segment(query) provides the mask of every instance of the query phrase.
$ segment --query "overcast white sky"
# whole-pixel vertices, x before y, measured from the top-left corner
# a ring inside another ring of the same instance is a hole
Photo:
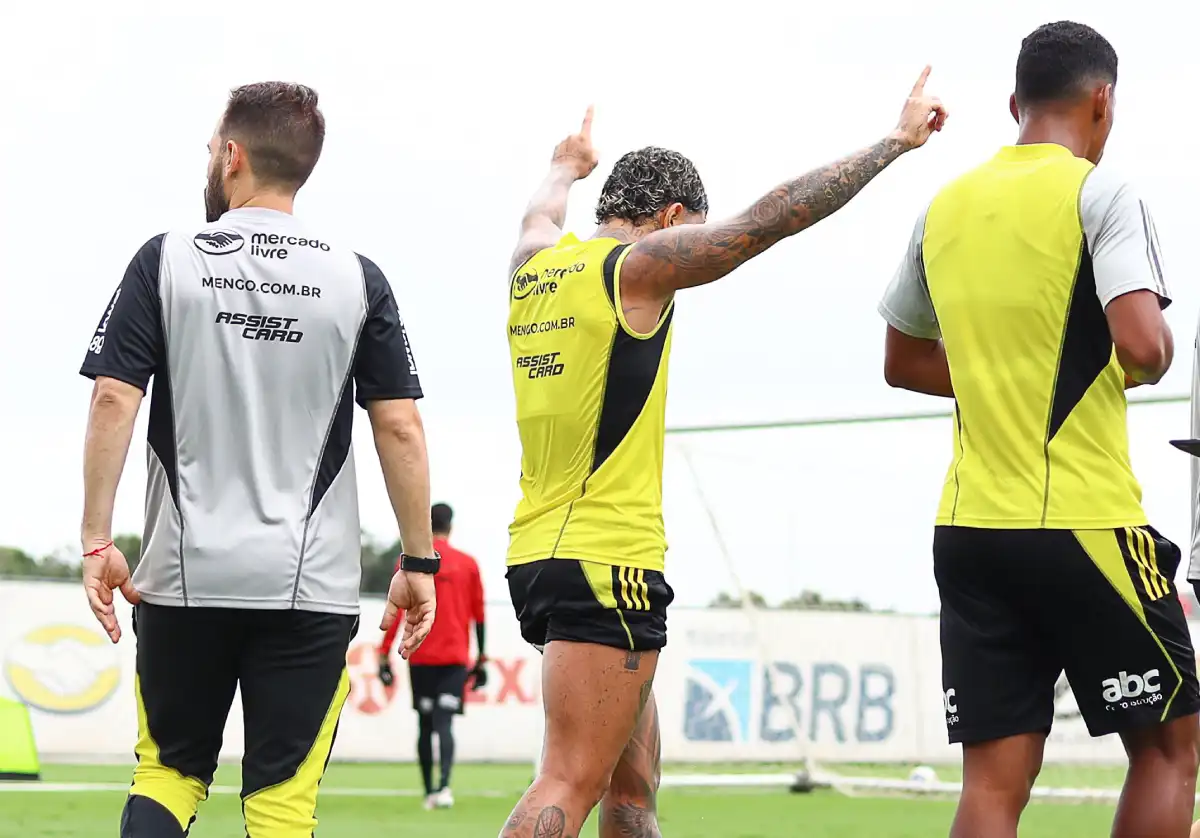
[[[1019,39],[1038,24],[1066,16],[1092,24],[1113,41],[1121,57],[1118,120],[1105,163],[1137,179],[1154,208],[1177,304],[1168,311],[1181,353],[1160,392],[1185,393],[1197,307],[1193,160],[1196,9],[1172,3],[1169,26],[1144,3],[1015,1],[981,10],[959,0],[932,0],[918,5],[767,3],[613,6],[536,2],[383,4],[246,2],[183,14],[118,0],[97,5],[8,3],[0,13],[0,74],[5,86],[0,147],[0,386],[9,398],[0,415],[0,542],[38,551],[74,550],[81,500],[81,446],[90,384],[75,374],[96,323],[135,248],[159,231],[201,220],[206,143],[230,86],[278,77],[317,87],[329,125],[325,154],[297,207],[308,223],[375,259],[393,283],[422,370],[435,493],[458,510],[458,543],[479,557],[492,598],[503,599],[503,555],[520,472],[505,337],[505,267],[520,211],[542,174],[551,149],[594,101],[601,168],[574,195],[568,226],[586,234],[606,170],[620,153],[648,143],[673,147],[693,157],[706,181],[714,214],[733,213],[778,182],[878,138],[892,126],[904,94],[925,61],[935,65],[929,87],[954,109],[945,133],[886,172],[843,213],[777,248],[722,283],[681,296],[676,321],[668,422],[674,425],[887,413],[939,405],[887,390],[881,379],[882,324],[874,310],[921,208],[941,183],[985,158],[1015,135],[1006,106]],[[694,438],[673,445],[667,472],[668,571],[682,603],[701,603],[730,584],[678,444],[690,450],[731,554],[748,583],[779,598],[807,587],[911,610],[936,607],[928,549],[933,508],[950,449],[948,427],[937,422]],[[1164,439],[1188,433],[1185,407],[1134,409],[1134,455],[1159,527],[1181,542],[1187,537],[1186,465],[1164,450]],[[396,532],[364,420],[356,433],[364,527],[384,540]],[[144,409],[118,499],[117,530],[140,531],[144,474]]]

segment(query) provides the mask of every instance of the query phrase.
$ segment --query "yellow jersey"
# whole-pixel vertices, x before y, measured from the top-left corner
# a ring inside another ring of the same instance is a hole
[[[620,296],[620,266],[630,246],[610,238],[580,240],[568,234],[555,246],[537,253],[511,277],[508,333],[519,432],[522,448],[521,498],[510,529],[509,566],[547,559],[568,559],[662,571],[666,547],[662,513],[662,485],[668,364],[674,303],[667,304],[653,332],[639,335],[625,321]]]
[[[1144,203],[1126,183],[1055,144],[1007,146],[991,160],[942,188],[919,221],[904,262],[879,309],[890,324],[907,335],[943,341],[956,402],[952,457],[937,514],[937,524],[984,528],[1094,529],[1144,526],[1147,522],[1129,456],[1124,379],[1107,325],[1105,307],[1116,297],[1134,290],[1149,289],[1169,304],[1153,223]]]

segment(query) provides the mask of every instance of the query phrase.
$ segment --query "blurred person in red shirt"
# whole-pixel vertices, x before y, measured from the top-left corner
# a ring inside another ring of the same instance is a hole
[[[486,685],[484,596],[478,565],[473,557],[449,545],[453,511],[446,503],[432,505],[431,514],[434,548],[441,557],[440,571],[435,578],[438,613],[429,635],[409,660],[413,705],[419,719],[418,753],[425,790],[425,809],[453,807],[453,796],[449,785],[455,750],[452,728],[453,716],[463,713],[465,691],[469,682],[473,690]],[[390,653],[403,615],[399,615],[385,635],[378,650],[379,678],[389,688],[394,682]],[[433,735],[438,737],[440,764],[440,784],[433,784]],[[475,627],[477,654],[474,664],[470,665],[470,625]]]

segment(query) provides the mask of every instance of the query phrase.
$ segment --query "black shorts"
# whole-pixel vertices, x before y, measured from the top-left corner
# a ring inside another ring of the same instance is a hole
[[[666,610],[675,595],[661,572],[568,559],[549,559],[509,567],[506,575],[514,608],[525,640],[540,649],[553,640],[589,643],[634,651],[658,650],[666,646]]]
[[[938,526],[934,540],[934,569],[942,603],[940,629],[943,664],[943,695],[950,743],[977,743],[1025,733],[1049,732],[1054,718],[1055,683],[1064,669],[1080,712],[1092,737],[1164,722],[1200,711],[1200,689],[1190,632],[1173,582],[1181,557],[1179,548],[1150,527],[1109,530],[991,530]]]
[[[251,834],[310,834],[314,828],[317,788],[333,743],[342,706],[349,691],[346,658],[348,646],[357,629],[358,617],[289,610],[255,610],[158,606],[142,603],[134,609],[139,735],[131,796],[154,800],[186,828],[213,779],[226,721],[236,690],[240,687],[244,724],[244,750],[241,797]],[[121,835],[139,836],[143,831],[132,823]]]
[[[457,714],[462,714],[464,709],[464,696],[468,671],[464,665],[422,665],[410,664],[410,678],[414,709],[422,713],[432,713],[436,707]]]

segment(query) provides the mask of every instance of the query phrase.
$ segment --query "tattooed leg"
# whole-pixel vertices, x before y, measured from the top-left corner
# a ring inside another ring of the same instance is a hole
[[[546,738],[539,775],[517,805],[501,833],[501,838],[576,838],[589,814],[609,789],[610,779],[643,715],[657,663],[658,652],[633,653],[594,644],[554,641],[546,645],[543,661],[543,697],[546,715]]]
[[[661,777],[661,744],[659,720],[653,696],[650,691],[651,683],[647,681],[642,698],[644,709],[637,727],[613,773],[608,790],[601,802],[599,838],[662,838],[657,821],[656,796]]]

